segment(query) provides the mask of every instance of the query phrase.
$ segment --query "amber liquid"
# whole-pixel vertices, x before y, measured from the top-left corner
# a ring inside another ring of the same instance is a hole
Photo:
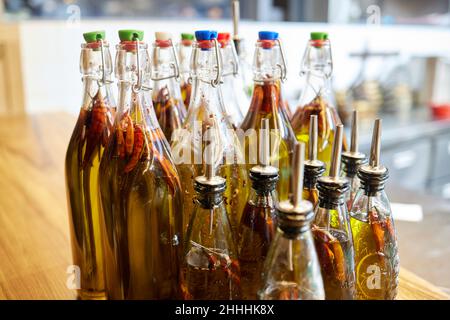
[[[80,299],[105,299],[105,292],[103,263],[100,228],[100,210],[98,198],[98,181],[100,160],[109,137],[110,131],[112,127],[111,112],[108,102],[103,99],[100,93],[96,94],[91,105],[81,110],[66,153],[65,164],[66,185],[73,260],[73,264],[80,268],[80,280],[81,288],[78,292]]]
[[[355,280],[352,266],[354,265],[351,241],[344,232],[333,229],[325,230],[314,226],[312,229],[314,237],[315,245],[321,267],[321,271],[324,284],[325,296],[327,300],[352,300],[355,296]]]
[[[310,115],[318,115],[318,142],[317,159],[325,163],[326,165],[326,170],[323,175],[328,175],[331,161],[332,146],[333,146],[336,128],[337,124],[341,123],[337,114],[335,108],[328,106],[327,102],[321,96],[317,96],[312,101],[303,107],[299,107],[292,117],[291,122],[294,131],[298,141],[305,143],[305,156],[308,157],[309,131]],[[342,150],[347,150],[347,142],[344,134]]]
[[[180,183],[174,165],[168,157],[167,144],[162,138],[162,133],[159,128],[150,130],[145,124],[141,112],[129,114],[134,128],[134,138],[130,154],[123,147],[123,137],[127,137],[130,127],[125,114],[116,117],[115,130],[101,163],[100,172],[101,199],[103,211],[104,247],[107,292],[110,299],[167,299],[180,297],[179,279],[179,261],[182,239],[182,218],[179,211],[182,206],[180,194]]]
[[[311,202],[313,206],[314,209],[318,203],[319,199],[318,198],[318,192],[317,188],[305,188],[303,189],[302,198],[305,200],[307,200]]]
[[[248,112],[240,128],[245,132],[246,130],[253,129],[259,132],[262,119],[269,119],[271,148],[272,152],[270,159],[272,165],[275,166],[278,161],[278,166],[280,178],[277,187],[278,196],[280,201],[289,200],[289,190],[292,190],[291,185],[293,185],[291,173],[291,164],[294,144],[296,143],[296,138],[291,126],[283,104],[281,101],[280,88],[278,82],[264,82],[264,84],[255,84],[251,104]],[[247,170],[249,170],[257,163],[251,163],[249,156],[250,144],[254,144],[258,141],[251,141],[246,137],[244,145],[245,155],[247,163]],[[278,141],[279,145],[278,152],[274,152],[274,144]],[[278,128],[278,134],[273,131]]]
[[[237,261],[229,257],[227,253],[221,250],[213,248],[204,248],[192,247],[187,255],[187,265],[184,271],[185,285],[185,299],[202,300],[234,300],[240,298],[239,269],[239,265]]]
[[[181,95],[186,109],[188,109],[190,104],[192,89],[192,84],[188,83],[189,82],[185,82],[181,84]]]
[[[373,300],[378,299],[387,300],[391,300],[396,297],[398,285],[399,265],[398,251],[396,237],[393,222],[390,217],[381,219],[374,215],[372,217],[364,220],[351,216],[350,221],[354,242],[357,290],[357,299],[362,300]]]
[[[154,107],[156,116],[160,125],[160,127],[168,141],[171,142],[173,132],[177,129],[181,127],[184,119],[186,115],[186,109],[181,101],[171,96],[167,87],[162,87],[159,91],[154,97],[153,102]]]
[[[273,206],[259,206],[253,203],[249,202],[244,210],[239,228],[239,261],[241,269],[241,283],[243,299],[250,300],[256,300],[258,291],[262,286],[262,280],[261,275],[264,263],[268,252],[269,246],[273,239],[276,227],[275,214],[275,210]]]

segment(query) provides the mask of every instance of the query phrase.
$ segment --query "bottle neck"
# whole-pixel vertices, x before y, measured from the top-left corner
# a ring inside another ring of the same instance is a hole
[[[256,45],[253,64],[254,78],[255,83],[262,83],[268,81],[277,81],[281,80],[282,74],[282,68],[284,68],[283,62],[281,58],[282,55],[280,46],[273,41],[269,42],[264,42],[258,41]]]
[[[364,170],[358,170],[358,174],[357,174],[360,179],[361,187],[364,191],[365,195],[370,196],[377,196],[380,192],[384,192],[385,183],[389,176],[389,172],[386,168],[384,171],[375,173],[368,172]]]
[[[190,63],[192,48],[192,42],[184,43],[183,42],[179,44],[179,48],[178,53],[179,51],[179,57],[180,73],[183,74],[188,74],[189,76],[190,68]]]
[[[269,80],[263,82],[255,81],[254,86],[253,93],[251,101],[250,108],[253,112],[260,113],[264,114],[275,113],[286,108],[282,102],[281,91],[281,80]]]
[[[319,202],[318,204],[320,208],[329,209],[329,210],[336,209],[340,206],[345,205],[345,195],[349,188],[349,182],[345,179],[341,178],[335,182],[323,182],[322,177],[317,184],[317,188],[319,192]],[[324,178],[329,178],[328,176]]]
[[[221,88],[218,86],[213,86],[210,82],[206,82],[194,77],[193,90],[191,97],[191,102],[188,111],[187,121],[191,122],[199,120],[197,115],[202,115],[205,120],[211,114],[219,120],[222,118],[227,119],[222,96]],[[231,126],[232,125],[227,122],[231,128]]]
[[[225,185],[211,186],[196,182],[194,184],[194,188],[197,194],[196,199],[197,203],[204,209],[212,209],[217,207],[223,205],[223,193],[225,190]]]
[[[317,179],[323,174],[325,170],[325,166],[320,162],[319,161],[317,165],[314,165],[314,162],[308,160],[305,164],[304,169],[304,188],[307,189],[315,189],[316,187]]]

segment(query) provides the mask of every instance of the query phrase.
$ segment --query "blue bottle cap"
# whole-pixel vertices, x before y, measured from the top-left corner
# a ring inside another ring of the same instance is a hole
[[[200,30],[195,32],[195,36],[198,41],[205,40],[211,40],[217,38],[217,31],[207,30]]]
[[[270,31],[260,31],[258,35],[259,35],[259,40],[277,40],[279,35],[278,32]]]

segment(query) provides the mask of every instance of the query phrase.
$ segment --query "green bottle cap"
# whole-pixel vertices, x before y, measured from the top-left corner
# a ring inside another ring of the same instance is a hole
[[[120,40],[123,41],[135,41],[137,37],[138,41],[142,41],[144,37],[144,31],[138,30],[128,29],[126,30],[120,30],[118,31]]]
[[[310,36],[311,38],[311,40],[324,40],[328,38],[328,34],[324,32],[311,32]]]
[[[181,33],[181,39],[184,40],[194,40],[194,34],[188,33]]]
[[[105,31],[93,31],[89,32],[83,33],[83,36],[86,42],[89,43],[95,42],[101,39],[104,40],[105,40]]]

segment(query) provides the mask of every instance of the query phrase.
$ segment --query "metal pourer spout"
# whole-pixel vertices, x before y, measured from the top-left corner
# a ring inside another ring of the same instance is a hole
[[[358,167],[366,162],[366,155],[358,151],[358,138],[359,134],[358,125],[358,113],[355,109],[353,112],[352,119],[351,136],[351,140],[350,151],[342,152],[342,161],[344,165],[343,170],[346,174],[347,177],[354,177],[357,173]]]
[[[353,112],[351,130],[351,144],[350,151],[353,153],[357,153],[358,151],[358,113],[355,109]]]
[[[316,115],[311,115],[310,119],[309,134],[309,145],[308,156],[308,160],[313,161],[317,160],[317,153],[318,141],[317,143],[318,137],[318,116]]]
[[[266,118],[261,120],[260,141],[260,165],[264,167],[269,166],[270,164],[270,136],[269,119]]]
[[[293,200],[294,207],[297,208],[299,207],[302,201],[303,182],[304,160],[304,153],[305,147],[304,143],[299,143],[297,142],[294,147],[293,164],[293,177],[294,181]]]
[[[361,184],[368,194],[374,193],[384,189],[384,184],[388,177],[388,169],[382,165],[381,166],[380,159],[381,131],[381,119],[376,119],[374,123],[373,133],[371,147],[369,163],[366,165],[361,165],[358,171],[358,176],[361,180]]]
[[[232,8],[233,30],[233,40],[238,56],[241,52],[240,51],[240,43],[239,30],[240,10],[240,4],[239,0],[232,0],[231,4]]]
[[[332,151],[332,156],[330,168],[330,177],[334,179],[340,178],[339,177],[341,158],[341,154],[343,135],[343,125],[339,124],[336,129],[335,138]]]
[[[286,233],[290,233],[295,234],[309,230],[311,221],[314,215],[312,203],[306,200],[302,200],[303,182],[303,175],[304,159],[305,147],[304,143],[297,142],[294,147],[293,164],[293,178],[294,182],[293,199],[293,204],[289,201],[284,201],[277,204],[277,208],[279,216],[279,226]]]
[[[209,140],[210,142],[208,148],[206,148],[205,157],[205,173],[206,179],[210,181],[214,179],[215,174],[214,165],[215,160],[214,162],[215,156],[214,158],[215,149],[214,151],[215,145],[213,139],[213,135],[211,129],[207,130],[208,133],[209,131]]]
[[[276,187],[277,183],[279,179],[278,169],[270,165],[270,138],[269,119],[261,119],[261,127],[259,131],[258,164],[250,169],[249,176],[252,181],[252,188],[258,193],[264,194],[273,191]]]
[[[317,178],[323,174],[325,170],[325,164],[321,161],[317,159],[318,141],[318,115],[311,115],[310,119],[309,128],[309,137],[308,154],[308,158],[305,162],[304,167],[304,187],[309,189],[314,188],[316,184]]]
[[[376,119],[374,125],[372,139],[371,148],[370,159],[369,164],[374,168],[378,168],[380,163],[380,151],[381,129],[381,119]]]
[[[222,203],[223,199],[222,195],[225,190],[226,186],[226,180],[219,176],[215,175],[215,144],[213,140],[213,133],[208,129],[209,137],[209,146],[205,149],[204,170],[204,175],[195,178],[194,188],[197,193],[197,199],[201,204],[205,208],[211,208]]]

